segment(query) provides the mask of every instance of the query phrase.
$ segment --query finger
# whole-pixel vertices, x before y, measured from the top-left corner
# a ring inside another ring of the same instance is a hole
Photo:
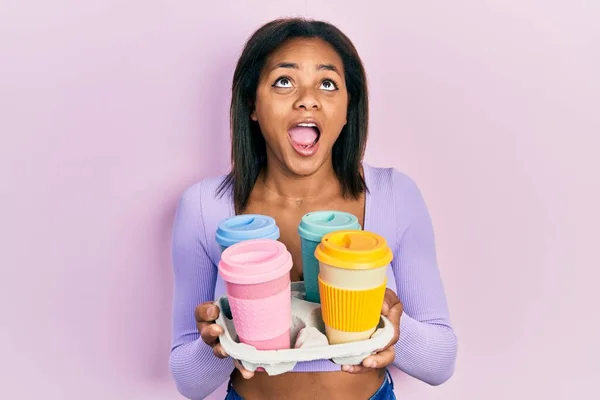
[[[223,329],[220,325],[216,324],[215,325],[215,321],[205,321],[203,322],[196,322],[196,329],[198,329],[198,332],[202,333],[203,330],[209,327],[212,327],[217,330],[216,335],[219,336],[222,332],[223,334]]]
[[[208,302],[209,303],[205,303],[198,305],[195,309],[195,318],[197,322],[210,322],[215,321],[218,317],[220,313],[219,307],[212,303]]]
[[[216,342],[219,336],[222,332],[222,328],[216,324],[212,324],[201,327],[203,328],[200,331],[202,339],[206,344],[212,345]],[[201,323],[204,324],[206,323]]]
[[[394,330],[393,338],[382,348],[377,349],[374,353],[378,353],[382,352],[391,348],[398,342],[400,333],[400,322],[403,311],[403,306],[399,301],[395,306],[390,309],[387,316]],[[366,358],[363,362],[367,360]]]
[[[253,377],[254,376],[254,372],[249,371],[243,367],[241,363],[238,360],[234,360],[234,364],[235,366],[240,372],[245,379],[249,379]]]
[[[206,329],[210,327],[212,329],[216,329],[215,334],[216,336],[220,335],[223,331],[222,327],[219,325],[214,323],[214,321],[209,321],[211,322],[198,322],[196,323],[197,327],[197,330],[201,333]]]
[[[388,288],[386,288],[383,305],[382,306],[382,315],[387,316],[389,312],[390,309],[394,307],[398,302],[399,304],[399,300],[398,298],[394,291]]]
[[[373,369],[374,368],[381,368],[391,364],[393,362],[395,354],[394,346],[392,346],[374,355],[369,356],[363,360],[362,365],[364,367]]]
[[[371,371],[372,370],[371,368],[367,368],[362,365],[345,365],[341,367],[343,371],[354,374],[359,374]]]
[[[215,356],[222,359],[225,358],[229,357],[229,356],[223,348],[221,344],[219,343],[217,343],[213,348],[213,352]]]

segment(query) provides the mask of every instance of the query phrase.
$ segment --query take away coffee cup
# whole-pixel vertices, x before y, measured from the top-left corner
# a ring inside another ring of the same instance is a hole
[[[393,258],[392,252],[383,237],[372,232],[356,230],[335,231],[325,235],[315,251],[315,256],[318,260],[320,269],[318,280],[321,300],[322,314],[326,330],[326,335],[330,344],[346,343],[368,339],[375,331],[379,322],[387,283],[387,269]]]
[[[275,220],[271,217],[263,215],[253,214],[243,214],[223,219],[218,225],[216,233],[216,240],[219,244],[222,252],[227,248],[242,241],[254,239],[279,239],[280,232]]]
[[[290,331],[292,318],[291,307],[291,283],[289,273],[293,264],[291,255],[287,250],[284,244],[274,239],[251,239],[232,245],[223,251],[218,267],[219,276],[224,280],[234,326],[240,342],[251,345],[260,350],[273,350],[290,348],[291,344]]]
[[[301,239],[301,250],[303,270],[303,278],[305,285],[305,300],[319,304],[320,301],[318,279],[319,269],[319,263],[315,256],[315,251],[321,240],[325,234],[335,231],[344,230],[360,230],[361,228],[357,217],[349,213],[337,211],[320,211],[304,214],[298,227],[298,231]]]

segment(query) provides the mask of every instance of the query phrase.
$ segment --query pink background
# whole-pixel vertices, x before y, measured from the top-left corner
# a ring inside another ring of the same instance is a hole
[[[600,107],[600,6],[598,1],[471,0],[402,2],[295,1],[285,0],[237,1],[48,1],[4,0],[0,6],[0,150],[1,316],[0,399],[179,399],[168,371],[171,299],[170,230],[176,203],[183,189],[201,178],[228,170],[228,109],[230,78],[244,40],[260,24],[279,15],[308,15],[333,21],[353,39],[365,61],[371,85],[372,125],[367,160],[375,165],[396,167],[412,176],[423,190],[435,223],[440,263],[460,347],[456,374],[447,384],[433,388],[395,371],[397,393],[404,399],[562,399],[595,398],[600,367],[598,293],[598,267]]]

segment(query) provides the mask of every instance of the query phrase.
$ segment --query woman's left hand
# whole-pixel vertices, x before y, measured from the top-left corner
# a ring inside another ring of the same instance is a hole
[[[395,353],[394,346],[399,339],[400,319],[403,312],[403,306],[396,294],[391,289],[386,288],[383,306],[382,307],[382,315],[388,317],[394,328],[394,335],[391,341],[382,349],[378,350],[376,354],[369,356],[363,360],[362,364],[358,365],[344,365],[342,368],[343,371],[351,373],[362,373],[377,369],[383,368],[389,365],[394,361]]]

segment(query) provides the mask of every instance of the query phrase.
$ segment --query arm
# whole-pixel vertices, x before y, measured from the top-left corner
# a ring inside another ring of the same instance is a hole
[[[179,392],[184,396],[191,399],[203,399],[225,382],[235,368],[231,358],[220,359],[213,355],[212,348],[203,342],[197,329],[194,314],[195,306],[208,301],[213,301],[214,291],[218,271],[207,254],[205,234],[200,200],[201,182],[186,190],[179,203],[175,217],[172,241],[172,251],[174,278],[174,289],[172,339],[169,366]]]
[[[409,178],[395,171],[393,177],[394,202],[396,206],[397,228],[401,230],[397,233],[398,241],[392,266],[396,279],[398,296],[404,307],[400,322],[400,335],[395,347],[394,365],[409,375],[432,385],[442,384],[453,375],[457,351],[457,340],[451,325],[443,285],[437,265],[433,228],[426,205],[418,188]],[[402,221],[408,219],[408,224]]]

